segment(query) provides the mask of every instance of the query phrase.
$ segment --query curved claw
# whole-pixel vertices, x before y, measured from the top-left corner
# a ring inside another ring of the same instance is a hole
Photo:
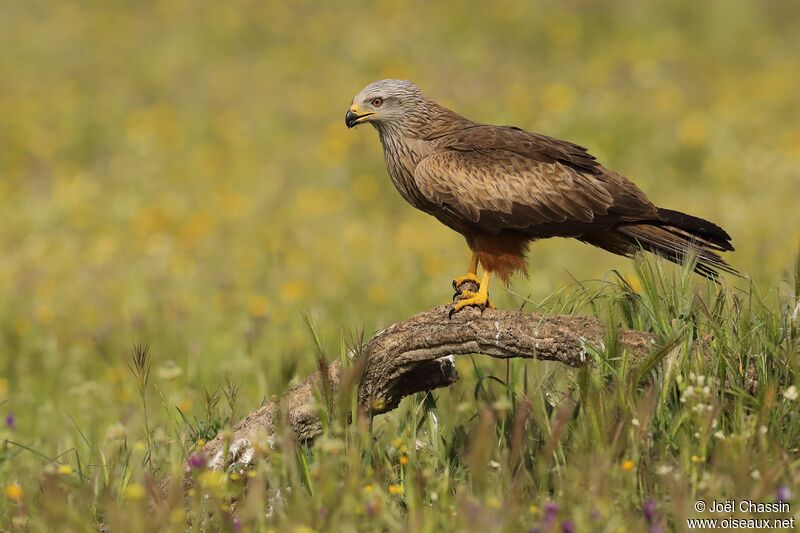
[[[460,297],[467,298],[472,296],[465,296],[465,294],[469,295],[472,294],[476,294],[471,291],[456,291],[453,295],[452,300],[453,302],[457,301]],[[488,308],[495,309],[496,307],[494,304],[487,300],[485,307]]]
[[[463,291],[459,294],[464,298],[453,304],[448,313],[448,318],[452,318],[452,315],[468,306],[474,306],[479,308],[482,313],[485,308],[494,308],[488,297],[488,292],[479,290],[478,292],[467,291]]]

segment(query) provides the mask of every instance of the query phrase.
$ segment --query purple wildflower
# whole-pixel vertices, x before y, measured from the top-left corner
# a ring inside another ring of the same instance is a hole
[[[651,499],[648,499],[643,502],[642,509],[645,518],[648,524],[653,524],[655,520],[655,515],[657,504],[655,500]]]
[[[792,495],[790,488],[787,486],[783,485],[777,488],[776,497],[777,501],[782,502],[787,502],[791,499]]]
[[[235,533],[240,533],[242,530],[242,523],[239,517],[234,517],[232,523],[232,528],[234,532]]]
[[[562,523],[562,532],[565,533],[574,533],[575,529],[573,522],[569,520],[567,520]]]
[[[547,502],[544,506],[544,523],[547,528],[553,527],[558,511],[558,505],[554,502]]]
[[[5,426],[13,430],[15,429],[16,425],[16,420],[14,414],[11,412],[9,412],[5,419]]]
[[[464,515],[470,523],[477,523],[481,516],[482,510],[478,503],[471,499],[466,499],[463,505]]]
[[[203,469],[207,466],[208,461],[204,453],[200,452],[196,452],[191,455],[187,460],[188,465],[192,470],[196,470]]]

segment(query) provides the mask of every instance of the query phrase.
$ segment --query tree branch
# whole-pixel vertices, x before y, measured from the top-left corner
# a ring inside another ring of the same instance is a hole
[[[481,354],[497,358],[523,358],[558,361],[570,366],[579,367],[588,364],[587,348],[602,347],[607,333],[600,320],[586,316],[553,316],[515,311],[466,309],[448,318],[449,306],[440,306],[396,323],[376,333],[365,345],[355,367],[362,369],[358,395],[360,408],[370,416],[396,409],[403,397],[416,393],[450,385],[459,378],[451,355]],[[278,398],[272,400],[237,423],[227,435],[219,435],[204,446],[203,451],[210,459],[209,467],[224,468],[233,463],[250,463],[254,456],[254,445],[266,438],[270,446],[277,421],[283,412],[298,441],[310,440],[322,433],[322,423],[317,415],[319,407],[314,399],[315,390],[324,390],[326,398],[332,398],[352,375],[341,368],[339,361],[326,365]],[[619,345],[636,358],[646,356],[655,341],[653,335],[624,329],[617,334]]]

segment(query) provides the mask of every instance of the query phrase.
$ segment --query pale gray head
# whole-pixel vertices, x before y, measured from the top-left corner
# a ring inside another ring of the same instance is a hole
[[[427,114],[428,103],[417,86],[412,82],[405,80],[386,79],[371,83],[357,94],[354,98],[350,108],[346,114],[345,123],[349,129],[357,125],[369,122],[378,129],[389,128],[403,129],[412,128],[424,120]]]

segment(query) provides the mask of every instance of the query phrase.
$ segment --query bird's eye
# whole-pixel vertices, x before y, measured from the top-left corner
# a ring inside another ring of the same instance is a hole
[[[375,108],[377,108],[381,106],[383,102],[383,99],[379,97],[378,98],[374,98],[371,102],[371,105]]]

